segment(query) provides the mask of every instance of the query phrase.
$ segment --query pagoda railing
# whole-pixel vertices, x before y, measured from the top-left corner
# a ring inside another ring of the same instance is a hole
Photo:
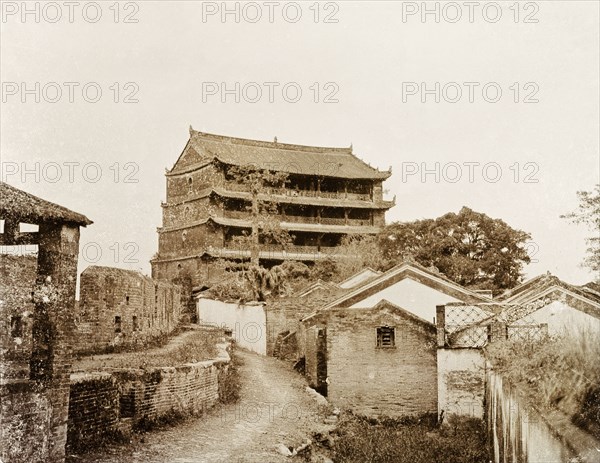
[[[367,193],[348,192],[340,191],[333,192],[329,191],[308,190],[288,188],[267,188],[265,193],[273,195],[293,197],[314,197],[336,199],[351,199],[367,201],[371,201],[371,195]],[[227,182],[224,186],[225,189],[231,191],[250,192],[250,187],[245,184],[233,182]]]
[[[272,215],[271,217],[281,222],[311,224],[335,225],[342,226],[371,226],[372,224],[370,219],[362,219],[319,217],[307,216],[285,215]],[[223,210],[223,216],[227,218],[250,220],[250,213],[245,211],[233,210]]]

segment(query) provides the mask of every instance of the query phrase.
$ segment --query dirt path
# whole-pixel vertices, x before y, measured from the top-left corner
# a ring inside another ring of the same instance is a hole
[[[267,463],[289,462],[290,458],[279,454],[276,448],[280,443],[293,448],[303,443],[312,431],[323,431],[328,428],[323,422],[323,416],[315,399],[306,392],[304,379],[276,359],[245,352],[238,352],[244,363],[241,370],[243,381],[240,400],[237,404],[217,407],[200,419],[192,420],[170,428],[137,436],[132,445],[113,447],[104,450],[104,454],[93,453],[69,459],[69,463],[83,462],[88,463]]]

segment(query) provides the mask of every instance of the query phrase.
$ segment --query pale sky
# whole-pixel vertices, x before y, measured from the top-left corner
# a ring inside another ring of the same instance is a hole
[[[81,2],[70,11],[65,2],[26,2],[31,13],[22,16],[22,2],[2,2],[1,53],[2,108],[0,113],[2,178],[15,186],[87,215],[95,223],[82,231],[80,271],[92,263],[150,271],[149,259],[157,251],[157,227],[161,225],[161,200],[165,199],[165,168],[171,168],[188,140],[188,126],[207,132],[255,139],[321,146],[353,146],[354,153],[373,166],[394,171],[385,185],[388,199],[396,194],[397,204],[387,215],[388,222],[436,217],[467,206],[532,234],[531,253],[537,262],[525,268],[528,278],[548,271],[569,282],[582,285],[593,277],[581,264],[589,231],[558,217],[577,208],[576,191],[592,189],[600,180],[599,133],[599,2],[593,1],[477,2],[472,11],[463,3],[427,2],[427,9],[440,11],[421,17],[422,2],[292,2],[227,4],[235,12],[221,18],[221,2],[170,1],[107,2]],[[221,82],[233,93],[220,94]],[[303,94],[293,103],[298,87]],[[94,104],[98,87],[103,92]]]

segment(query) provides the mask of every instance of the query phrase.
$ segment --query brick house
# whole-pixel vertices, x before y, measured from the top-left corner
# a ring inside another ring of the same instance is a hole
[[[287,174],[288,180],[283,188],[270,188],[268,192],[259,192],[258,199],[271,203],[277,211],[271,215],[293,238],[293,243],[285,247],[264,243],[260,243],[259,258],[263,265],[271,265],[288,259],[309,262],[330,256],[344,236],[352,234],[376,234],[385,223],[385,213],[395,202],[383,200],[383,181],[392,174],[388,171],[379,171],[359,159],[350,148],[337,148],[306,146],[244,139],[197,132],[190,127],[190,137],[183,151],[172,168],[166,174],[166,202],[162,203],[163,223],[158,230],[159,240],[158,252],[152,261],[152,274],[154,278],[172,280],[182,274],[190,275],[193,287],[211,286],[209,282],[218,280],[219,270],[213,266],[214,259],[219,258],[241,261],[250,259],[250,249],[240,247],[238,239],[253,228],[250,209],[253,197],[248,185],[237,181],[230,173],[232,167],[248,167]]]
[[[303,319],[299,327],[298,356],[304,357],[305,373],[310,385],[320,391],[325,392],[328,387],[326,383],[323,364],[327,356],[324,341],[328,335],[327,317],[323,314],[334,309],[349,309],[373,307],[385,299],[424,321],[435,324],[436,306],[452,302],[484,303],[491,301],[486,295],[464,288],[448,279],[444,275],[413,262],[404,262],[380,275],[375,275],[353,288],[348,288],[339,296],[331,299]]]
[[[326,364],[328,400],[335,405],[368,416],[385,416],[396,417],[429,413],[437,413],[437,377],[436,330],[434,325],[387,301],[383,301],[371,308],[336,308],[325,312],[327,357]]]
[[[0,289],[0,460],[6,463],[62,463],[65,457],[71,364],[71,346],[74,329],[74,313],[80,228],[92,223],[87,217],[8,185],[0,181],[0,220],[4,220],[4,229],[0,237],[0,244],[4,246],[37,245],[38,249],[36,262],[17,262],[26,281],[17,281],[4,273],[8,268],[3,265]],[[37,231],[24,231],[24,224],[37,227]]]

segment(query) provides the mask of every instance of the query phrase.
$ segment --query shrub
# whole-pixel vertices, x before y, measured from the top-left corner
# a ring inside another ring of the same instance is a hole
[[[219,401],[226,404],[238,402],[240,396],[242,377],[240,371],[242,364],[242,360],[232,348],[230,354],[231,360],[227,367],[221,371],[218,380]]]
[[[600,439],[600,344],[592,333],[584,332],[574,332],[559,336],[548,336],[538,340],[520,341],[509,340],[492,344],[486,348],[486,354],[496,371],[504,376],[509,382],[530,392],[529,396],[534,404],[543,408],[554,407],[559,409],[570,417],[573,423],[589,431]]]
[[[213,358],[217,355],[217,342],[222,336],[221,332],[214,330],[196,330],[184,333],[180,344],[167,345],[159,349],[135,352],[120,353],[113,355],[101,357],[85,357],[74,362],[74,370],[85,371],[91,371],[104,368],[129,368],[139,369],[170,366],[174,366],[185,363],[192,363]]]
[[[332,447],[332,459],[338,463],[429,463],[433,462],[456,463],[480,463],[490,461],[490,455],[483,420],[468,418],[450,418],[448,425],[437,427],[435,414],[428,414],[417,418],[413,418],[374,420],[352,415],[342,420],[336,432]]]

